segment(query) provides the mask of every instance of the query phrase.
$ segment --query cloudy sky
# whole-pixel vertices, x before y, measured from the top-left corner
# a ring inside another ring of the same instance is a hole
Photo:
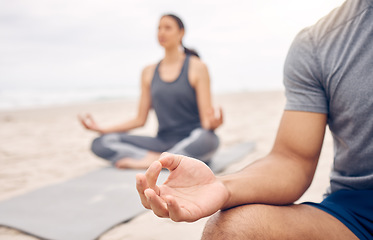
[[[103,1],[85,0],[4,0],[0,2],[0,89],[37,88],[65,88],[123,86],[130,88],[138,85],[141,68],[162,58],[163,52],[156,41],[156,33],[159,17],[165,13],[175,13],[182,18],[186,26],[185,45],[197,49],[209,68],[214,88],[219,89],[260,89],[281,88],[283,62],[290,44],[296,33],[304,27],[310,25],[334,8],[341,4],[343,0],[315,0],[311,1],[293,0],[232,0],[228,1],[216,0],[182,0],[178,1],[164,0],[107,0]]]

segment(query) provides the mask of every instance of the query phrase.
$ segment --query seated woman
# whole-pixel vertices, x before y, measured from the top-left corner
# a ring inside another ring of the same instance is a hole
[[[97,156],[109,160],[118,168],[147,168],[153,161],[157,160],[162,152],[167,151],[172,153],[185,155],[208,162],[216,151],[220,141],[213,131],[223,123],[223,116],[221,108],[216,113],[212,105],[209,74],[206,66],[200,59],[196,52],[183,47],[182,40],[184,33],[184,26],[180,18],[170,13],[161,17],[158,30],[158,41],[165,51],[165,56],[159,63],[145,67],[142,73],[141,86],[141,94],[137,116],[131,120],[115,126],[104,128],[98,125],[90,115],[80,116],[80,120],[85,128],[103,134],[92,142],[92,150]],[[128,134],[130,130],[143,126],[146,122],[149,112],[152,107],[155,111],[159,126],[156,137],[137,136]]]

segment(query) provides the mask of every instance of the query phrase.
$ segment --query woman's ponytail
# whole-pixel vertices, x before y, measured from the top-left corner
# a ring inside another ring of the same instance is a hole
[[[179,29],[182,29],[186,30],[185,29],[184,25],[181,19],[175,15],[173,14],[166,14],[162,16],[167,16],[172,18],[177,22]],[[198,53],[195,50],[187,48],[182,44],[182,45],[184,49],[184,53],[187,54],[195,56],[199,58],[200,58]]]
[[[193,49],[185,48],[187,47],[183,46],[184,50],[184,53],[188,55],[192,55],[197,57],[200,58],[199,54]]]

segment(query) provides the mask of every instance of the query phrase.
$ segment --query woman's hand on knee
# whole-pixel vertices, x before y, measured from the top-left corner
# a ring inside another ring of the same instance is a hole
[[[204,122],[203,126],[205,129],[214,130],[216,129],[223,124],[223,111],[221,107],[219,107],[218,110],[212,108],[207,112],[206,117],[205,124]]]
[[[90,114],[79,114],[78,117],[79,120],[84,127],[89,130],[95,131],[100,133],[104,132],[102,130],[97,124],[93,118]]]

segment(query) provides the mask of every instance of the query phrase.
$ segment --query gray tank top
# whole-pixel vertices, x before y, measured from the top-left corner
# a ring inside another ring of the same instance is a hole
[[[190,84],[188,77],[188,70],[190,55],[186,55],[181,71],[177,79],[172,82],[165,82],[160,78],[158,69],[161,61],[156,67],[151,86],[152,106],[155,111],[159,124],[158,133],[158,137],[168,140],[176,140],[178,141],[188,136],[192,130],[201,127],[200,119],[195,90]]]

